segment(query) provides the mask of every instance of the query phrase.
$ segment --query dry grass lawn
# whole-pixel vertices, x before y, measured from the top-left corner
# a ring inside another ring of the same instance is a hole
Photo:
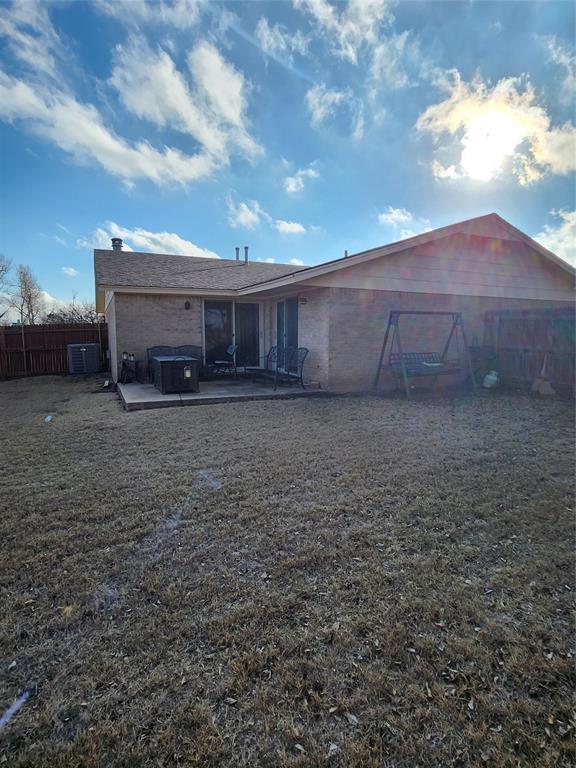
[[[32,696],[0,733],[0,766],[53,768],[157,766],[403,768],[442,766],[574,766],[573,550],[573,411],[569,403],[501,395],[418,402],[364,398],[254,402],[124,413],[113,395],[93,394],[97,380],[40,378],[0,383],[0,541],[2,546],[0,640],[0,714],[28,687]]]

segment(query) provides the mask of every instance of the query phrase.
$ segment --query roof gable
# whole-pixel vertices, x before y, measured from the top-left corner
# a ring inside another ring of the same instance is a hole
[[[575,271],[572,266],[542,246],[496,214],[492,213],[485,216],[478,217],[434,230],[396,242],[302,269],[297,273],[270,280],[243,290],[242,293],[270,290],[284,285],[306,281],[331,272],[404,251],[412,250],[421,246],[456,235],[475,236],[495,240],[520,242],[529,245],[532,250],[570,275],[574,275]]]
[[[343,288],[446,295],[546,300],[555,301],[571,301],[573,294],[573,282],[568,274],[545,259],[528,244],[519,240],[497,238],[474,234],[456,233],[381,257],[343,266],[339,269],[312,277],[304,284],[309,287]]]

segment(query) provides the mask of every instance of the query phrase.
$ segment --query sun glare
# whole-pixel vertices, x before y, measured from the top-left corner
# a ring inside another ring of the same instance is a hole
[[[464,146],[461,158],[461,164],[468,176],[481,181],[488,181],[495,177],[507,158],[513,155],[515,150],[525,137],[525,130],[522,123],[509,114],[495,110],[491,110],[479,114],[470,119],[463,142]]]

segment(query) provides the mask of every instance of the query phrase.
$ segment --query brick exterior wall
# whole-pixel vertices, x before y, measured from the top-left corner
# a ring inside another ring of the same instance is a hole
[[[546,306],[568,306],[563,302],[549,302],[519,299],[500,299],[496,298],[424,294],[333,288],[329,290],[329,373],[327,382],[322,382],[324,387],[336,391],[359,391],[371,389],[375,374],[390,310],[458,311],[463,313],[464,325],[469,346],[481,345],[483,341],[485,311],[500,309],[542,308]],[[441,351],[449,331],[451,321],[437,318],[404,318],[402,329],[402,339],[404,351]],[[381,383],[385,388],[398,383],[385,376]]]
[[[268,354],[270,347],[276,344],[276,305],[274,301],[265,301],[260,306],[261,317],[262,339],[261,354],[265,356]],[[260,364],[264,365],[264,359],[262,359]]]
[[[113,312],[116,331],[116,358],[124,351],[134,353],[137,360],[146,361],[146,351],[148,347],[159,345],[176,346],[186,344],[202,345],[202,299],[194,296],[126,294],[116,293],[114,299],[114,308]],[[185,301],[190,301],[190,310],[185,309]]]
[[[549,302],[532,300],[425,294],[341,288],[321,288],[299,294],[299,345],[310,349],[304,371],[306,381],[319,383],[322,388],[337,391],[366,391],[371,389],[390,310],[407,309],[463,312],[468,343],[473,346],[483,344],[485,311],[501,309],[539,308],[549,306],[570,306],[565,302]],[[117,379],[116,361],[123,351],[133,352],[139,360],[146,361],[146,348],[156,345],[202,344],[202,300],[199,296],[120,294],[114,296],[106,311],[109,330],[112,374]],[[402,328],[404,351],[441,351],[449,329],[449,321],[436,319],[414,320],[405,317]],[[276,302],[285,297],[279,297],[261,302],[263,355],[276,343]],[[384,377],[381,382],[385,388],[398,383]],[[190,310],[185,310],[184,301],[190,301]]]
[[[300,298],[298,312],[299,326],[298,330],[299,346],[308,348],[309,352],[304,368],[305,381],[320,383],[324,388],[329,375],[329,327],[330,323],[329,306],[329,291],[320,290],[304,294]]]

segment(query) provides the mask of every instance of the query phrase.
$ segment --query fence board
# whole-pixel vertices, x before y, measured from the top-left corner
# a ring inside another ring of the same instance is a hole
[[[0,378],[20,377],[25,375],[68,374],[67,345],[78,343],[96,343],[100,345],[102,369],[107,367],[106,351],[108,347],[108,336],[106,323],[92,324],[80,324],[42,325],[24,326],[24,335],[20,326],[0,327]]]
[[[476,358],[484,369],[494,368],[509,383],[529,385],[544,372],[554,388],[560,392],[573,394],[575,375],[575,341],[576,327],[574,309],[554,309],[536,310],[504,310],[486,313],[485,321],[484,348],[475,350]]]

